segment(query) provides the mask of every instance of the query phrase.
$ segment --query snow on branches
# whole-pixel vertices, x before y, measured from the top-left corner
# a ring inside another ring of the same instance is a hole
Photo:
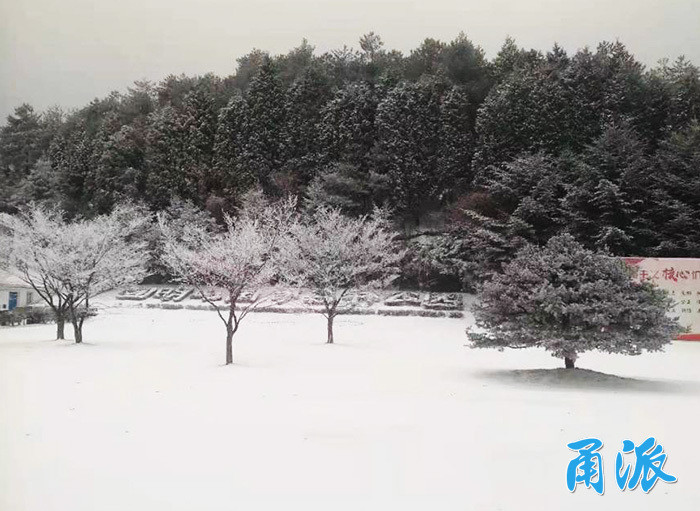
[[[219,233],[213,232],[196,225],[190,225],[177,229],[161,215],[158,220],[165,239],[163,261],[177,279],[185,283],[194,286],[205,300],[214,308],[226,327],[227,334],[226,349],[226,364],[233,364],[233,350],[232,339],[244,317],[258,305],[263,297],[259,291],[270,284],[277,271],[275,259],[280,239],[288,229],[294,215],[295,200],[289,199],[259,208],[244,209],[237,218],[225,217],[225,230]],[[226,308],[210,299],[207,292],[211,287],[225,290],[228,301]],[[239,300],[244,290],[253,292],[253,300],[242,305]]]
[[[323,303],[325,316],[328,321],[328,343],[333,343],[333,320],[339,311],[339,305],[350,289],[383,286],[387,277],[394,273],[397,265],[405,253],[395,245],[396,234],[391,230],[385,215],[381,210],[376,210],[373,216],[354,218],[344,216],[340,210],[320,207],[306,219],[291,226],[288,236],[284,238],[280,255],[282,262],[281,279],[298,286],[310,288]]]
[[[0,223],[8,232],[3,241],[10,246],[8,264],[11,271],[36,290],[39,295],[54,311],[59,326],[58,337],[62,338],[62,323],[68,317],[73,324],[76,344],[82,342],[82,325],[88,313],[91,298],[107,291],[141,281],[145,275],[145,267],[147,260],[146,245],[141,236],[149,223],[149,218],[140,211],[127,206],[119,206],[110,214],[88,219],[80,219],[67,223],[58,212],[30,205],[19,216],[0,215]]]
[[[573,368],[578,354],[590,350],[636,355],[644,351],[659,351],[672,340],[679,330],[678,320],[666,316],[673,303],[666,292],[648,283],[641,283],[634,281],[625,263],[619,259],[585,249],[568,234],[553,237],[544,247],[528,246],[520,250],[514,260],[504,267],[503,273],[497,274],[484,285],[480,304],[475,307],[476,327],[468,333],[474,347],[502,349],[506,347],[515,348],[542,347],[551,352],[553,356],[565,359],[566,367]]]

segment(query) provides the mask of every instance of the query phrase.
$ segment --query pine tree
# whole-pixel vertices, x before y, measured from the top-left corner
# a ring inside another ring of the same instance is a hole
[[[94,204],[91,192],[94,188],[94,178],[100,152],[100,146],[99,141],[89,134],[85,126],[79,119],[71,129],[65,130],[62,134],[55,138],[49,150],[49,157],[53,168],[56,173],[58,189],[61,197],[61,205],[69,218],[78,215],[94,213]]]
[[[440,82],[430,81],[415,84],[403,83],[392,89],[378,107],[376,121],[378,133],[377,143],[382,161],[381,171],[386,174],[393,190],[393,200],[399,211],[418,224],[421,215],[436,197],[436,180],[440,141],[440,107],[441,97],[444,87]]]
[[[168,205],[172,197],[179,197],[186,200],[197,200],[196,185],[187,174],[188,162],[187,147],[187,131],[184,121],[184,116],[173,107],[167,106],[149,115],[149,127],[147,136],[148,148],[146,159],[147,174],[146,181],[146,189],[149,202],[156,209],[162,209]]]
[[[221,193],[225,185],[214,170],[214,148],[218,117],[218,110],[213,95],[201,87],[197,87],[186,96],[182,112],[186,161],[185,162],[185,171],[196,188],[190,192],[196,193],[198,203],[203,204],[211,194]]]
[[[476,328],[468,334],[474,348],[515,348],[542,347],[558,358],[564,358],[566,368],[573,368],[580,353],[593,350],[637,356],[643,351],[661,351],[680,330],[677,320],[666,316],[673,304],[666,292],[648,282],[640,283],[633,280],[630,270],[624,262],[603,253],[586,250],[569,235],[561,235],[551,239],[544,248],[529,246],[522,249],[511,263],[505,266],[503,272],[484,285],[480,304],[475,307]]]
[[[372,183],[361,178],[358,169],[353,165],[346,163],[331,163],[317,174],[306,190],[304,206],[308,213],[312,213],[322,207],[340,209],[343,213],[353,216],[369,213],[372,208]]]
[[[280,80],[285,87],[288,87],[292,84],[309,70],[315,66],[316,60],[314,56],[315,48],[304,37],[300,45],[290,50],[287,54],[279,56],[275,59],[275,63],[279,71]]]
[[[659,255],[679,257],[696,257],[700,250],[700,235],[697,228],[697,220],[700,216],[700,123],[694,121],[687,129],[672,134],[667,140],[663,141],[652,163],[655,179],[655,199],[649,206],[656,224],[656,231],[659,236],[659,245],[653,249],[653,255]]]
[[[530,231],[529,241],[542,244],[565,227],[566,221],[561,204],[568,186],[568,176],[572,173],[566,158],[557,158],[540,153],[540,154],[524,154],[505,164],[491,166],[483,172],[480,184],[503,212],[525,223]]]
[[[476,104],[480,104],[486,96],[491,84],[488,71],[488,66],[483,49],[475,45],[461,32],[456,39],[450,42],[441,53],[441,63],[445,76],[452,83],[462,86],[467,93],[470,100]]]
[[[406,59],[406,77],[411,80],[417,80],[423,76],[437,76],[443,74],[442,61],[443,54],[446,44],[436,39],[426,38],[419,47],[411,51],[409,56]]]
[[[34,166],[47,149],[49,141],[46,128],[40,116],[34,112],[33,107],[27,104],[23,104],[14,110],[13,114],[8,116],[6,125],[0,128],[0,182],[0,208],[4,205],[9,205],[14,191],[19,188]]]
[[[274,192],[274,176],[281,169],[283,161],[283,151],[282,128],[284,124],[284,92],[276,69],[271,59],[265,59],[258,73],[251,81],[247,96],[248,114],[248,139],[245,146],[245,156],[247,164],[256,179],[267,193]]]
[[[617,255],[632,255],[643,254],[646,247],[655,246],[657,233],[654,227],[654,214],[649,211],[649,206],[654,203],[655,183],[654,170],[646,158],[644,147],[628,124],[610,126],[583,154],[576,171],[576,178],[571,182],[564,202],[572,234],[592,247],[610,250]]]
[[[542,151],[552,154],[558,154],[565,150],[579,151],[589,140],[581,124],[578,108],[579,103],[574,90],[564,84],[558,73],[546,73],[539,70],[530,71],[523,69],[517,69],[511,73],[506,80],[492,90],[479,109],[476,122],[476,130],[478,137],[478,148],[475,154],[475,170],[477,174],[489,165],[504,163],[523,152],[535,152]]]
[[[282,133],[282,137],[284,149],[284,171],[295,176],[304,186],[312,179],[320,164],[321,153],[320,132],[321,110],[331,97],[330,79],[318,67],[309,67],[303,71],[287,92],[284,105],[285,115],[285,122]]]
[[[325,162],[346,162],[357,166],[361,174],[368,175],[373,165],[372,152],[377,136],[375,121],[377,107],[380,99],[379,93],[376,88],[363,83],[349,85],[338,91],[323,109],[321,115],[320,138],[323,149]]]
[[[129,124],[123,126],[104,141],[96,170],[94,183],[95,187],[94,193],[97,210],[101,213],[108,213],[117,202],[130,200],[137,201],[145,198],[145,172],[147,144],[146,135],[147,126],[144,119],[138,119]]]
[[[21,187],[16,193],[17,197],[13,202],[23,206],[29,203],[33,202],[44,205],[47,207],[57,207],[59,200],[57,176],[48,158],[40,158],[32,168],[28,176],[23,182]]]
[[[700,120],[700,68],[681,56],[670,66],[667,60],[662,61],[660,67],[652,71],[652,75],[660,80],[665,88],[668,99],[666,120],[668,127],[672,132],[684,129],[694,121]]]
[[[214,169],[225,184],[225,195],[234,201],[234,203],[239,204],[243,195],[254,183],[254,176],[246,164],[244,149],[248,138],[248,113],[247,104],[240,94],[236,94],[231,98],[226,106],[219,111],[218,121],[214,149]]]
[[[517,46],[516,42],[512,37],[508,36],[491,64],[492,75],[497,84],[503,82],[511,73],[517,69],[521,69],[531,70],[541,64],[543,60],[542,54],[535,50],[527,51]]]
[[[472,183],[471,165],[474,149],[474,133],[475,109],[465,89],[461,87],[452,87],[445,94],[440,105],[440,129],[439,154],[437,164],[437,178],[436,195],[439,201],[443,202],[458,195],[459,191],[468,189]]]

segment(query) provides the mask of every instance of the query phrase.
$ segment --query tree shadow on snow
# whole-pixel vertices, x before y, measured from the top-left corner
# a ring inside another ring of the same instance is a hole
[[[580,368],[572,369],[557,368],[549,369],[507,370],[484,371],[479,373],[481,377],[507,384],[559,390],[573,389],[578,390],[638,392],[649,393],[684,394],[700,395],[700,383],[692,381],[666,380],[649,380],[623,377]]]

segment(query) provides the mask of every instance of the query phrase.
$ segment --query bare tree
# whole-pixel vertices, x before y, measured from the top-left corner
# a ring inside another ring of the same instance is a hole
[[[187,226],[178,232],[166,220],[163,216],[159,216],[159,222],[165,238],[164,263],[179,280],[196,288],[204,300],[214,308],[226,329],[226,365],[233,364],[233,337],[246,315],[257,307],[264,297],[262,290],[269,285],[276,273],[275,255],[279,242],[294,215],[295,201],[291,199],[260,208],[243,210],[237,218],[225,216],[226,229],[220,233],[213,233],[195,225]],[[212,299],[208,292],[212,287],[225,290],[228,303],[224,305]],[[241,298],[244,291],[250,294],[249,300],[242,303]]]
[[[63,338],[63,324],[67,316],[73,325],[75,342],[80,344],[83,340],[82,327],[88,314],[90,301],[93,297],[110,290],[140,281],[144,277],[147,258],[145,243],[139,236],[149,222],[149,218],[129,207],[117,207],[111,214],[66,223],[58,213],[47,211],[37,207],[30,207],[18,217],[0,216],[0,222],[9,229],[11,246],[9,264],[16,274],[35,289],[39,295],[52,309],[57,316],[59,338]]]
[[[281,253],[283,259],[281,276],[285,280],[301,287],[310,288],[323,304],[323,314],[327,321],[327,343],[334,343],[333,320],[341,310],[341,303],[351,289],[381,287],[395,270],[397,264],[405,253],[396,246],[396,234],[391,230],[386,217],[381,210],[376,210],[372,217],[348,218],[337,209],[320,207],[306,219],[291,226],[289,236],[284,239],[284,248]]]

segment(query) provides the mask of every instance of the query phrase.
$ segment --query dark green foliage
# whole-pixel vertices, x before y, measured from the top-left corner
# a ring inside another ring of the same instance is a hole
[[[561,235],[551,239],[543,248],[528,246],[519,251],[514,260],[505,266],[502,274],[496,275],[484,285],[480,303],[474,310],[477,328],[469,333],[473,347],[490,348],[516,348],[541,347],[551,352],[553,356],[567,359],[567,367],[573,364],[579,354],[591,350],[630,355],[636,355],[644,351],[660,351],[679,331],[677,320],[667,317],[673,303],[665,292],[649,283],[639,283],[632,280],[631,271],[621,260],[603,253],[586,250],[569,235]]]
[[[664,63],[658,72],[661,76],[666,86],[669,100],[669,110],[667,122],[672,131],[684,129],[690,123],[700,119],[700,69],[691,63],[683,57],[679,57],[671,67]]]
[[[577,164],[564,204],[568,217],[567,222],[572,233],[590,247],[608,250],[617,255],[640,254],[645,247],[654,246],[656,233],[653,224],[653,218],[649,213],[649,206],[654,203],[653,194],[656,190],[654,172],[645,155],[644,146],[628,126],[610,126],[591,146],[584,151]]]
[[[53,312],[49,307],[43,306],[32,306],[26,308],[26,324],[43,324],[50,323],[55,321],[55,316]]]
[[[274,178],[276,173],[281,170],[284,150],[282,132],[285,117],[283,88],[276,67],[270,59],[265,59],[262,64],[258,73],[252,80],[246,97],[248,108],[248,121],[247,140],[244,147],[246,165],[266,192],[275,193]]]
[[[286,88],[295,82],[311,68],[315,66],[314,47],[304,38],[298,47],[294,48],[286,54],[277,58],[275,63],[279,71],[280,79]]]
[[[346,214],[353,216],[370,213],[373,205],[372,196],[373,191],[372,180],[362,175],[356,166],[345,163],[334,163],[320,171],[307,188],[304,207],[311,213],[320,207],[327,207],[340,209]]]
[[[442,64],[445,76],[454,84],[462,86],[471,101],[476,104],[480,103],[486,96],[489,90],[491,83],[488,73],[488,64],[483,50],[479,47],[474,45],[462,31],[457,38],[446,45],[442,52]]]
[[[14,114],[8,116],[6,125],[0,129],[0,151],[2,155],[2,168],[3,176],[8,178],[25,176],[41,155],[45,144],[43,129],[40,116],[34,112],[34,108],[27,104],[23,104],[15,109]]]
[[[531,70],[537,67],[543,63],[543,56],[540,51],[533,50],[527,51],[518,47],[514,39],[509,36],[492,62],[491,71],[494,80],[499,83],[505,80],[513,71],[520,70]]]
[[[471,164],[475,146],[474,121],[476,110],[473,103],[469,98],[468,92],[463,87],[453,87],[446,91],[440,106],[440,132],[439,151],[436,172],[437,176],[436,185],[436,195],[438,200],[443,203],[469,189],[472,182]]]
[[[214,96],[202,88],[197,88],[188,94],[185,100],[183,126],[185,133],[184,143],[187,148],[186,161],[188,172],[196,186],[196,200],[201,205],[211,195],[220,192],[225,186],[225,176],[221,176],[216,173],[214,167],[214,148],[218,119],[218,110]]]
[[[21,187],[23,180],[28,178],[30,172],[40,158],[48,148],[53,134],[50,125],[27,104],[23,104],[15,109],[14,114],[8,116],[6,125],[0,128],[0,206],[8,205],[15,202],[12,198],[13,193]]]
[[[472,291],[477,285],[474,277],[478,272],[478,263],[473,258],[465,239],[457,233],[431,235],[427,234],[411,239],[407,244],[408,252],[401,264],[401,279],[398,283],[403,287],[452,292],[457,291]]]
[[[195,185],[189,172],[188,161],[188,148],[185,143],[187,136],[183,115],[171,106],[167,106],[151,114],[147,139],[148,148],[146,158],[147,175],[146,180],[146,191],[150,204],[156,209],[163,209],[170,201],[171,197],[176,196],[190,200],[194,198]]]
[[[395,87],[378,106],[376,122],[378,147],[382,154],[381,171],[386,174],[393,190],[393,201],[398,210],[410,218],[418,222],[427,205],[437,196],[436,179],[440,146],[440,106],[444,85],[438,82],[428,81],[413,84],[406,82]]]
[[[431,38],[426,38],[419,47],[411,51],[410,55],[406,59],[406,77],[412,80],[416,80],[424,76],[433,76],[441,73],[441,65],[442,55],[446,45],[442,42]]]
[[[480,183],[498,205],[502,213],[510,215],[527,225],[529,232],[528,240],[538,243],[543,243],[553,235],[559,232],[566,224],[561,204],[569,184],[567,177],[571,175],[570,164],[566,158],[554,158],[541,153],[537,154],[524,154],[505,164],[490,167],[482,174]]]
[[[375,205],[393,205],[396,223],[418,234],[428,229],[436,233],[417,249],[405,280],[462,289],[487,276],[511,256],[518,238],[540,245],[565,230],[589,248],[605,248],[619,255],[692,257],[700,253],[699,156],[700,70],[682,57],[647,71],[620,42],[601,44],[569,54],[556,44],[549,51],[525,50],[509,37],[493,60],[487,61],[481,48],[461,33],[451,42],[428,38],[406,54],[387,48],[379,35],[370,31],[354,45],[318,55],[307,41],[278,56],[256,49],[237,60],[236,72],[229,77],[170,75],[159,83],[137,82],[123,93],[113,92],[67,115],[56,108],[40,113],[22,104],[0,129],[0,210],[11,212],[32,200],[63,208],[68,218],[106,213],[125,199],[146,204],[154,211],[169,207],[173,199],[189,201],[220,219],[240,206],[246,193],[259,186],[267,197],[298,194],[310,210],[320,205],[336,207],[351,215],[368,214]],[[457,210],[469,210],[454,217],[450,205],[469,197]]]
[[[325,162],[346,162],[357,166],[362,173],[369,173],[372,166],[372,150],[377,137],[375,122],[376,112],[380,97],[379,92],[376,88],[366,84],[361,83],[349,85],[338,91],[323,109],[320,130],[320,138],[324,153]]]
[[[237,59],[237,67],[234,79],[234,82],[237,88],[242,91],[246,91],[248,88],[252,79],[257,75],[264,62],[270,59],[270,56],[268,52],[258,49],[253,49],[250,53]]]
[[[144,171],[147,148],[147,128],[144,119],[123,126],[104,141],[95,172],[95,202],[100,213],[107,213],[118,202],[129,199],[139,199],[146,194],[146,175]]]
[[[301,185],[306,185],[313,177],[319,166],[322,157],[321,136],[321,111],[331,97],[331,89],[329,77],[318,67],[307,67],[290,87],[287,92],[284,107],[284,126],[281,134],[285,161],[284,166],[284,172],[295,176]]]
[[[475,165],[478,170],[490,165],[506,162],[522,152],[537,152],[542,151],[555,154],[566,149],[575,151],[580,149],[587,141],[585,130],[579,111],[575,92],[564,84],[556,73],[546,73],[538,69],[533,71],[523,70],[511,73],[501,84],[492,89],[479,111],[476,123],[476,129],[479,139]]]
[[[653,249],[653,253],[658,255],[673,254],[680,257],[697,257],[700,252],[700,233],[697,227],[698,218],[700,218],[700,124],[695,120],[688,128],[673,134],[661,144],[653,162],[656,195],[658,198],[649,205],[654,218],[659,244]]]
[[[412,237],[407,242],[409,255],[403,260],[402,274],[402,285],[409,287],[416,287],[446,291],[462,291],[473,292],[479,289],[483,283],[502,270],[503,265],[511,260],[517,250],[526,244],[526,238],[530,233],[529,226],[513,217],[499,219],[484,215],[483,198],[476,194],[461,198],[452,208],[451,221],[451,229],[443,233],[428,233]]]
[[[482,168],[490,164],[507,161],[522,151],[545,151],[552,154],[560,154],[563,150],[578,152],[602,133],[606,126],[613,122],[629,121],[634,128],[644,131],[642,139],[653,146],[660,135],[666,93],[633,57],[621,43],[600,43],[595,53],[585,48],[570,58],[557,46],[536,66],[520,63],[523,55],[512,45],[506,45],[497,63],[502,82],[491,91],[479,113],[477,124],[480,146],[477,156],[477,167]]]
[[[470,100],[478,105],[486,95],[491,84],[489,73],[489,66],[482,49],[471,42],[464,33],[460,33],[452,42],[446,43],[430,38],[425,39],[418,48],[412,51],[406,59],[404,76],[412,80],[418,80],[422,77],[436,77],[462,87],[468,94]]]
[[[222,183],[222,193],[235,203],[239,203],[242,196],[254,183],[254,176],[246,164],[244,148],[248,138],[248,113],[247,104],[240,94],[236,94],[219,113],[214,148],[214,171]]]
[[[43,203],[56,206],[60,196],[57,189],[57,178],[58,174],[53,169],[49,160],[45,158],[41,158],[34,165],[26,178],[22,183],[22,187],[16,192],[17,198],[14,202],[21,205],[25,205],[32,202]]]
[[[328,71],[332,79],[334,86],[340,88],[347,84],[359,82],[363,74],[363,66],[361,53],[351,48],[345,46],[342,48],[333,50],[322,55],[319,60]]]
[[[81,213],[93,213],[92,193],[95,189],[94,182],[94,170],[97,166],[98,142],[95,138],[90,136],[87,130],[83,126],[79,126],[58,136],[54,140],[48,153],[53,168],[57,175],[57,188],[61,198],[61,206],[70,218]]]

